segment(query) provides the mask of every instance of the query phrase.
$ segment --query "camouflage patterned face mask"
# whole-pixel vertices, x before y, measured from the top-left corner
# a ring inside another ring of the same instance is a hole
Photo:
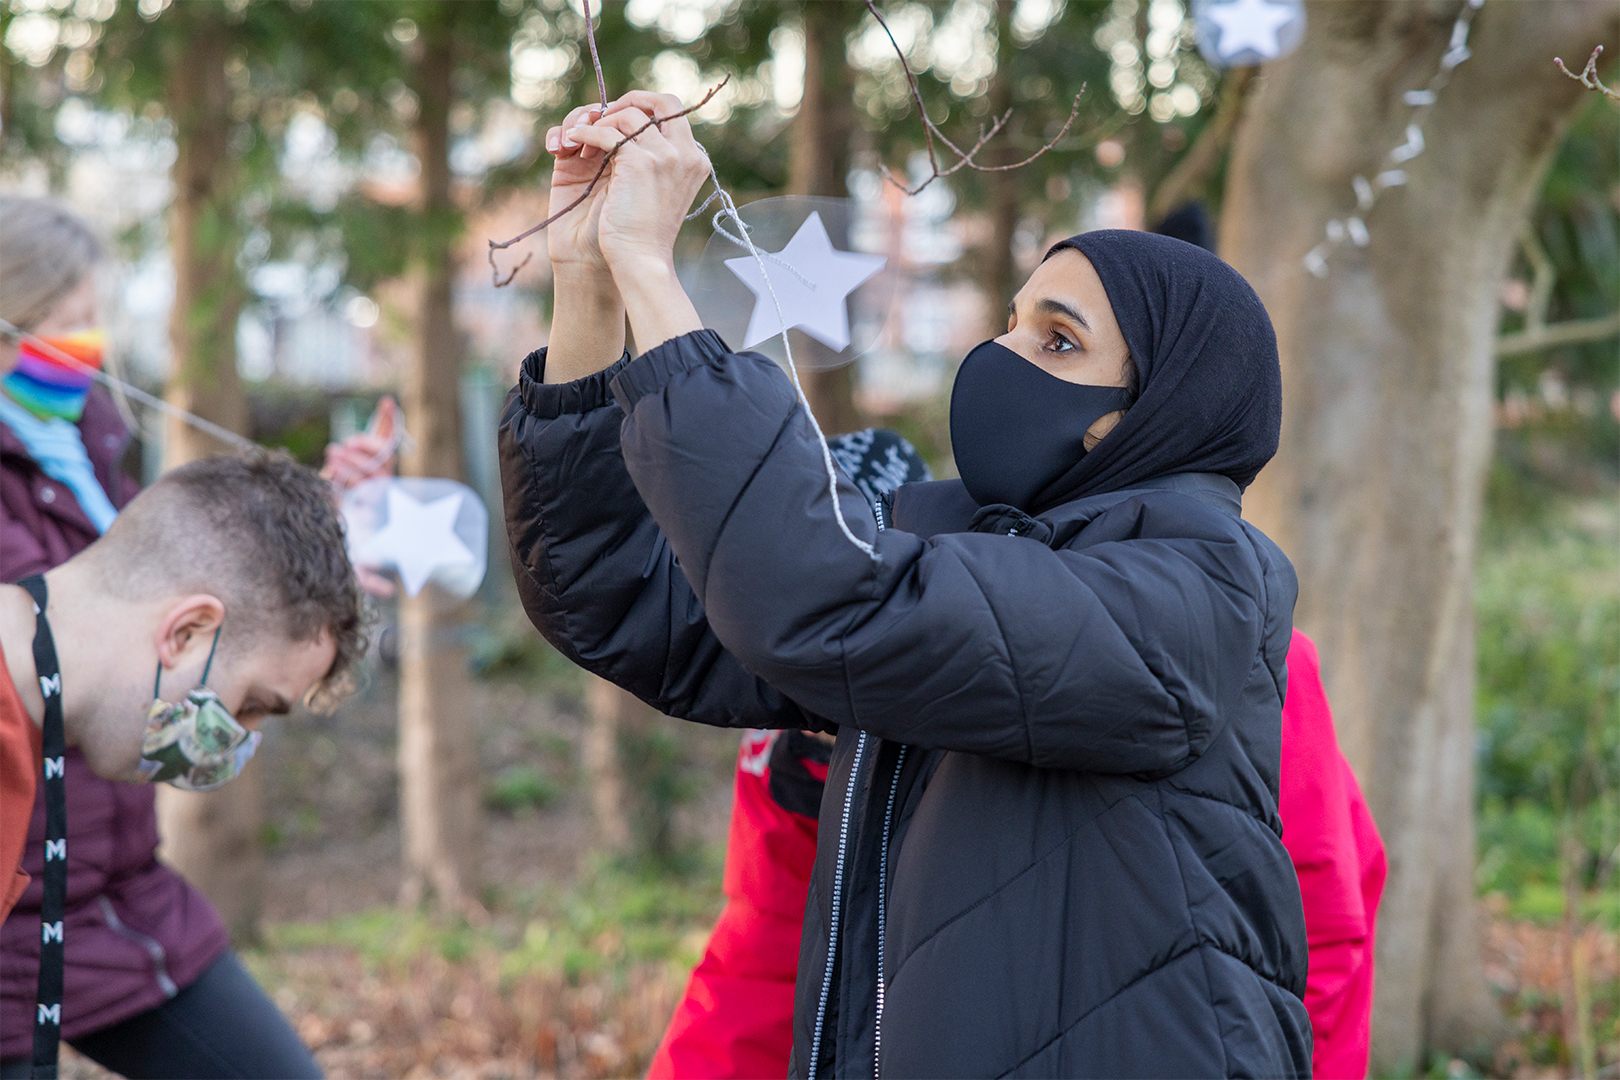
[[[139,768],[143,782],[165,782],[183,790],[203,792],[214,790],[237,776],[251,759],[261,741],[261,733],[244,729],[221,703],[217,695],[203,685],[193,690],[179,703],[166,702],[159,696],[162,667],[160,662],[154,687],[154,699],[149,708]],[[205,684],[218,641],[218,630],[201,680]]]

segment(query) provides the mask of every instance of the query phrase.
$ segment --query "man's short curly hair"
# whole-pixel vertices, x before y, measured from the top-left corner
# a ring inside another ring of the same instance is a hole
[[[262,451],[244,455],[212,457],[192,462],[168,472],[125,507],[105,536],[87,552],[99,567],[109,589],[129,597],[199,591],[220,597],[226,608],[220,649],[229,652],[243,643],[275,633],[286,642],[305,642],[329,635],[335,646],[334,662],[310,696],[314,705],[331,704],[351,689],[353,671],[368,645],[362,595],[346,551],[343,524],[329,483],[282,451]]]

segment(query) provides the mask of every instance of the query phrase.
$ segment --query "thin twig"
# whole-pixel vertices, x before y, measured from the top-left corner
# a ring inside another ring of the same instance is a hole
[[[1610,98],[1620,100],[1620,92],[1605,86],[1597,76],[1597,62],[1603,51],[1603,45],[1598,45],[1594,49],[1580,75],[1576,75],[1567,68],[1561,58],[1554,57],[1555,64],[1566,76],[1580,83],[1586,88],[1598,91]]]
[[[667,116],[656,116],[617,143],[604,156],[596,173],[579,196],[567,205],[532,227],[505,241],[489,241],[488,259],[492,269],[495,287],[504,287],[527,262],[527,258],[503,280],[495,261],[494,251],[506,249],[544,229],[581,205],[589,198],[619,151],[646,131],[665,122],[686,116],[704,107],[730,81],[729,73],[721,82],[711,89],[695,104]]]
[[[1002,131],[1013,115],[1012,109],[997,118],[988,129],[981,128],[977,142],[965,151],[952,142],[928,115],[918,81],[894,34],[873,0],[864,0],[866,7],[884,31],[896,52],[912,98],[923,124],[926,150],[930,166],[930,175],[915,187],[909,187],[897,179],[886,166],[880,169],[885,179],[908,195],[916,195],[937,179],[951,175],[964,168],[982,172],[1005,172],[1025,167],[1053,149],[1066,135],[1077,118],[1084,87],[1075,97],[1068,117],[1055,136],[1022,161],[1001,165],[985,165],[976,160],[977,155],[995,135]],[[942,167],[935,141],[946,147],[958,159],[952,164]]]
[[[605,109],[607,102],[604,74],[600,60],[592,22],[590,0],[582,0],[582,4],[586,26],[586,34],[599,92],[599,100],[601,107]]]
[[[590,0],[581,0],[588,45],[599,94],[599,103],[594,120],[605,114],[607,99],[604,74],[595,37],[590,5]],[[492,270],[494,287],[501,288],[509,285],[534,256],[532,250],[503,280],[494,262],[493,246],[488,256]],[[588,188],[582,200],[590,194]],[[602,175],[599,169],[598,178]],[[592,187],[596,184],[593,178]]]

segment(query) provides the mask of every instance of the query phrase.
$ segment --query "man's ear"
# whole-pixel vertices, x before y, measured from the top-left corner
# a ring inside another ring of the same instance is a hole
[[[225,606],[221,600],[210,594],[194,594],[175,601],[163,615],[157,628],[155,642],[159,660],[163,667],[173,669],[186,660],[191,652],[201,649],[204,654],[212,647],[213,638],[223,621]]]

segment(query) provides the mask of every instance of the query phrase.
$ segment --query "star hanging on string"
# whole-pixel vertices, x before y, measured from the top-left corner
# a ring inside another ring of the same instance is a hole
[[[1252,63],[1275,59],[1285,51],[1284,29],[1304,15],[1303,6],[1297,3],[1272,0],[1227,0],[1223,2],[1203,4],[1202,16],[1219,31],[1218,41],[1212,43],[1216,60],[1227,65],[1242,62]],[[1246,59],[1250,53],[1256,59]]]
[[[366,540],[357,560],[365,564],[396,569],[407,595],[416,596],[438,568],[476,562],[476,556],[455,533],[455,524],[462,507],[463,494],[458,492],[424,503],[417,501],[396,483],[387,490],[387,524]]]
[[[851,342],[846,297],[885,266],[885,257],[847,252],[834,248],[818,212],[811,212],[784,249],[765,259],[770,286],[752,255],[724,260],[728,268],[755,294],[755,303],[742,346],[746,350],[782,332],[785,327],[799,329],[831,349],[842,352]],[[778,318],[776,302],[780,303],[782,318]]]

